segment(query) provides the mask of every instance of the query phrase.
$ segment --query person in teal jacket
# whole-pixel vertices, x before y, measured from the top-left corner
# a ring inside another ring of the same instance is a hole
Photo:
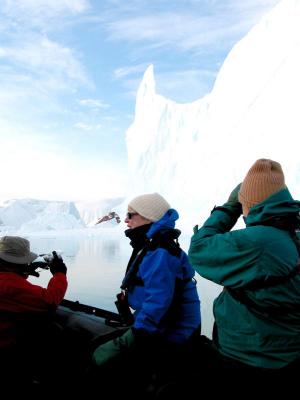
[[[300,247],[298,239],[300,202],[293,199],[285,183],[284,175],[281,166],[278,162],[267,159],[258,159],[250,169],[243,182],[234,189],[226,203],[213,209],[211,214],[200,229],[195,226],[188,253],[191,264],[201,276],[224,287],[220,295],[215,299],[213,307],[215,322],[213,337],[213,344],[219,355],[219,366],[240,371],[244,371],[273,376],[280,372],[299,369],[300,349],[300,278],[299,259]],[[247,228],[232,230],[242,213]]]
[[[178,241],[180,231],[175,228],[175,223],[179,216],[177,211],[170,207],[169,203],[158,193],[151,193],[138,196],[130,201],[125,222],[128,228],[125,232],[133,249],[121,287],[128,299],[129,306],[134,310],[131,328],[122,336],[99,346],[93,353],[93,366],[100,368],[102,374],[112,366],[112,370],[116,371],[122,369],[124,377],[126,371],[131,373],[137,387],[138,381],[137,377],[140,372],[144,373],[153,362],[155,368],[166,361],[169,370],[177,364],[178,355],[193,339],[200,335],[201,316],[200,311],[200,302],[194,277],[195,273],[189,262],[187,255],[180,247]]]

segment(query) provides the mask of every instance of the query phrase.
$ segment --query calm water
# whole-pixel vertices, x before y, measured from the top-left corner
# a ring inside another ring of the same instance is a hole
[[[76,231],[68,231],[57,233],[38,233],[25,236],[30,240],[32,250],[39,254],[48,253],[54,250],[61,252],[68,269],[68,276],[69,286],[65,297],[68,299],[110,310],[116,312],[114,301],[123,277],[132,249],[128,240],[124,235],[124,227],[115,227],[111,228],[88,228]],[[201,301],[202,323],[202,332],[210,337],[213,323],[212,306],[212,300],[220,293],[220,288],[196,274],[197,284]],[[46,287],[51,275],[48,270],[41,270],[39,278],[31,277],[29,281]],[[182,249],[187,250],[190,238],[182,237],[180,241]]]

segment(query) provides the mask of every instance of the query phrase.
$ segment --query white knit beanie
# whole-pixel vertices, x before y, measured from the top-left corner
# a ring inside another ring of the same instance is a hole
[[[158,193],[152,193],[150,194],[146,194],[135,197],[128,205],[128,208],[131,208],[143,217],[153,222],[161,219],[164,214],[171,208],[170,204]]]

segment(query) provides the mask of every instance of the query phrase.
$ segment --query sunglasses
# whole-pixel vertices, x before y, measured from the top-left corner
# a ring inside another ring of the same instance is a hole
[[[138,215],[138,213],[128,212],[126,215],[127,219],[133,219],[131,218],[135,215]]]

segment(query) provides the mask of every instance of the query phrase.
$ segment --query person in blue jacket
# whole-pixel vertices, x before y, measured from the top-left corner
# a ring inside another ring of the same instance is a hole
[[[128,204],[128,211],[125,221],[128,227],[124,234],[130,239],[130,243],[133,249],[121,287],[130,307],[134,310],[132,327],[122,336],[98,347],[93,354],[93,364],[99,367],[112,366],[116,367],[116,363],[128,365],[130,359],[131,372],[134,365],[143,370],[155,360],[162,359],[162,355],[173,360],[172,355],[178,354],[178,349],[182,349],[196,337],[200,334],[201,317],[200,312],[200,302],[194,278],[194,271],[189,262],[187,255],[178,245],[179,230],[175,229],[175,222],[179,217],[177,211],[171,208],[168,202],[158,193],[151,193],[137,196]],[[142,364],[136,362],[137,358]]]

